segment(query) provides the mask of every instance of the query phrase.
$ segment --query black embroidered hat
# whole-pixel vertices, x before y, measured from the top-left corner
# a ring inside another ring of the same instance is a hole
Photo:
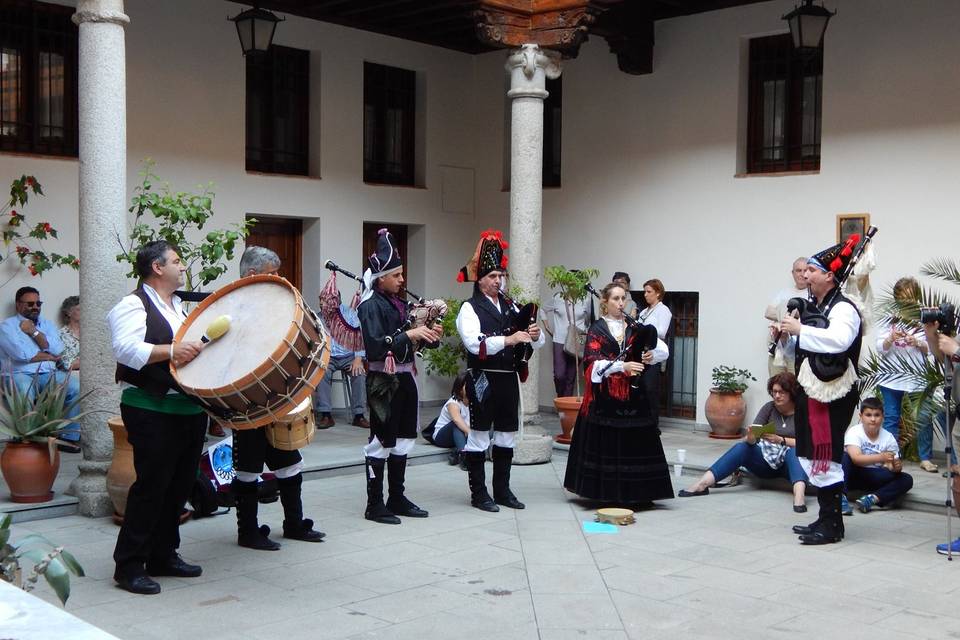
[[[375,252],[369,256],[368,261],[370,265],[371,276],[374,279],[387,275],[402,268],[402,261],[395,244],[394,238],[387,228],[383,228],[378,231],[378,235]]]
[[[844,271],[849,264],[853,254],[854,249],[860,241],[860,235],[855,233],[849,236],[845,242],[839,243],[821,251],[808,259],[807,263],[812,265],[825,272],[831,272],[838,276]]]
[[[506,251],[509,245],[503,238],[502,231],[491,229],[482,232],[474,253],[469,262],[461,268],[457,276],[457,282],[467,282],[476,281],[493,271],[506,271],[508,263],[508,257]]]

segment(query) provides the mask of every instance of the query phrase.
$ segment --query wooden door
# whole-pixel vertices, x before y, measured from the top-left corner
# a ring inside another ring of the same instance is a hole
[[[298,290],[302,290],[302,241],[303,227],[301,219],[275,218],[258,218],[246,240],[246,246],[262,246],[272,250],[277,253],[281,260],[279,274],[291,282]]]
[[[368,257],[375,252],[379,229],[387,227],[394,238],[395,243],[403,264],[403,275],[406,282],[408,270],[408,257],[407,246],[408,230],[406,225],[380,223],[372,222],[363,222],[363,234],[361,270],[361,275],[369,266]]]

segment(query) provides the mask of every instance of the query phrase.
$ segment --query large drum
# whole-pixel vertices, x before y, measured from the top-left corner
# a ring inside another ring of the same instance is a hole
[[[251,429],[278,422],[313,394],[324,375],[330,354],[329,338],[318,316],[305,305],[298,291],[286,279],[269,275],[259,275],[240,279],[220,289],[201,302],[186,319],[174,338],[174,342],[199,341],[212,321],[223,315],[231,316],[230,329],[225,335],[207,345],[194,361],[178,367],[171,364],[171,373],[186,393],[217,409],[234,413],[228,418],[215,418],[231,429]]]

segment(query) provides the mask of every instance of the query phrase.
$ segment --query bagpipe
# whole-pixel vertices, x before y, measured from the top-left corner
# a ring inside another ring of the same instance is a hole
[[[528,331],[531,326],[537,323],[539,311],[539,304],[532,302],[520,306],[504,291],[499,292],[514,311],[514,319],[509,329],[503,335],[509,335],[521,331]],[[533,354],[534,350],[530,343],[520,343],[514,346],[514,367],[518,374],[521,383],[527,380],[529,373],[529,367],[528,363]]]
[[[424,326],[431,328],[437,323],[442,321],[448,310],[446,302],[442,299],[426,300],[408,289],[404,289],[403,293],[414,301],[407,306],[407,317],[403,325],[397,330],[397,334],[404,332],[412,328]],[[363,278],[339,266],[331,260],[327,260],[324,264],[325,268],[335,273],[338,272],[365,285]],[[415,355],[422,357],[422,350],[425,345],[420,341],[415,341]]]
[[[829,319],[824,311],[830,307],[846,281],[865,252],[877,231],[877,227],[870,226],[865,233],[863,240],[855,249],[849,248],[854,253],[845,268],[835,276],[836,285],[818,306],[812,299],[792,298],[786,303],[787,312],[791,314],[796,313],[802,325],[818,328],[828,328],[830,324]],[[843,375],[847,368],[846,354],[811,353],[808,357],[812,371],[822,381],[833,381]],[[855,234],[847,241],[856,244],[860,239]]]
[[[622,315],[631,332],[630,338],[625,340],[618,355],[599,372],[600,377],[617,361],[628,361],[641,362],[645,353],[656,348],[658,339],[658,332],[654,325],[643,324],[628,314]],[[601,296],[589,282],[584,285],[584,289],[600,300]],[[630,386],[637,388],[640,384],[639,376],[634,376]]]

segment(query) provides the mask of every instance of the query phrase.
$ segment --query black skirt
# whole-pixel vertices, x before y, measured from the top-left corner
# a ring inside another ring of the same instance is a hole
[[[674,498],[670,474],[660,438],[660,430],[655,426],[614,426],[594,422],[589,414],[578,416],[569,451],[564,483],[566,489],[584,498],[608,502],[612,505],[627,505]]]

